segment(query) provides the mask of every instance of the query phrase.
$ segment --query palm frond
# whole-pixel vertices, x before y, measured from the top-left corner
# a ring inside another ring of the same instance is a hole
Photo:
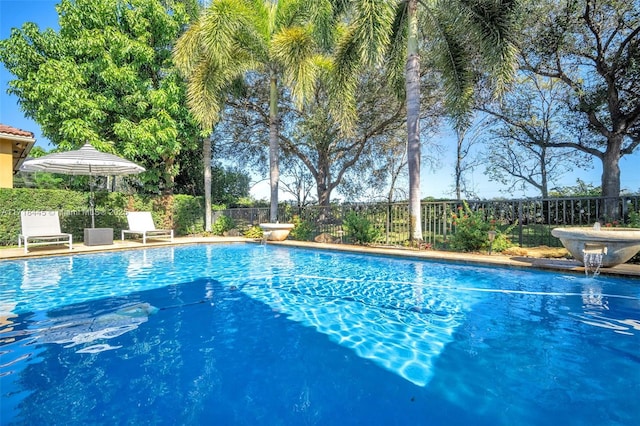
[[[278,5],[270,1],[266,0],[243,0],[247,5],[245,14],[247,14],[252,22],[252,25],[263,40],[269,40],[274,30],[274,15],[278,11],[274,8]]]
[[[500,94],[512,80],[515,73],[518,52],[517,45],[517,37],[519,33],[516,29],[521,4],[519,0],[460,0],[461,6],[460,10],[466,13],[471,43],[478,48],[483,66],[493,83],[496,94]]]
[[[202,43],[207,49],[207,56],[222,64],[226,63],[232,60],[237,51],[239,38],[244,40],[240,45],[247,49],[255,48],[255,42],[245,46],[244,42],[257,38],[255,22],[252,18],[253,10],[242,1],[226,0],[220,0],[213,3],[201,18],[201,35]]]
[[[476,87],[481,79],[492,84],[494,93],[498,94],[504,89],[514,75],[517,54],[515,39],[517,10],[517,0],[457,0],[453,6],[450,0],[438,0],[428,4],[421,12],[422,29],[426,37],[424,51],[433,67],[439,71],[444,81],[445,106],[456,122],[463,122],[468,119]]]
[[[309,7],[312,2],[301,0],[280,0],[274,3],[274,5],[277,9],[273,20],[275,27],[273,31],[276,32],[283,28],[296,26],[308,20],[310,16],[309,13]]]
[[[173,50],[173,55],[176,66],[182,75],[187,76],[191,74],[193,70],[197,65],[201,56],[201,41],[200,37],[201,31],[200,26],[200,22],[198,20],[187,29],[178,40]]]
[[[304,101],[305,97],[312,93],[316,78],[316,68],[313,60],[315,56],[316,48],[316,44],[309,27],[287,27],[273,37],[271,47],[271,54],[273,59],[283,65],[285,83],[291,88],[294,99],[300,106]]]
[[[463,118],[471,109],[475,84],[474,61],[469,44],[466,16],[448,7],[436,7],[429,10],[427,14],[423,15],[424,32],[430,35],[424,50],[428,57],[427,61],[441,74],[444,86],[444,104],[449,114],[453,117]]]
[[[189,80],[187,86],[187,104],[192,114],[203,129],[211,129],[218,120],[222,102],[219,89],[221,82],[216,79],[216,68],[207,63],[201,62],[199,66],[194,69],[192,77]]]
[[[330,109],[332,115],[340,121],[342,129],[348,134],[352,129],[356,116],[356,99],[357,79],[358,73],[362,64],[354,29],[350,27],[345,29],[337,44],[332,71],[330,77],[329,89]]]
[[[382,63],[385,51],[386,51],[390,42],[390,34],[395,15],[395,10],[398,2],[393,0],[361,0],[356,3],[353,24],[355,28],[355,39],[358,40],[358,47],[360,59],[367,64],[378,64]]]
[[[405,98],[405,80],[406,74],[405,69],[407,57],[408,23],[408,14],[405,5],[396,9],[396,13],[392,28],[392,33],[389,48],[385,56],[385,66],[390,83],[399,99]]]
[[[334,6],[332,0],[318,0],[307,3],[312,6],[310,10],[310,18],[309,22],[313,22],[313,31],[314,37],[317,41],[318,45],[323,51],[328,53],[333,47],[336,39],[336,30],[341,14]]]

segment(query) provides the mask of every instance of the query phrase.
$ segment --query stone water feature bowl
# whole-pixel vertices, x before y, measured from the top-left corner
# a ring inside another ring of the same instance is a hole
[[[273,241],[281,241],[285,240],[294,226],[294,224],[282,223],[262,223],[258,225],[263,231],[266,240]]]
[[[585,248],[588,251],[602,248],[604,253],[602,257],[602,267],[612,267],[616,265],[625,263],[640,251],[640,229],[636,228],[610,228],[584,227],[569,227],[565,228],[556,228],[551,231],[552,235],[558,238],[574,258],[585,264],[584,258]]]

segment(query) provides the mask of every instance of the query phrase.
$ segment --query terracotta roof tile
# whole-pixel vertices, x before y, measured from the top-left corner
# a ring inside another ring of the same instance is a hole
[[[0,124],[0,133],[8,134],[16,136],[28,137],[32,138],[34,137],[34,133],[6,125],[2,124]]]

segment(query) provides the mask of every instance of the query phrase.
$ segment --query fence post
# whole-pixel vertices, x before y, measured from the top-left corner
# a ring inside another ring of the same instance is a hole
[[[390,238],[390,231],[391,221],[392,207],[391,202],[387,204],[386,212],[385,235],[386,233],[385,242],[387,245],[391,242],[389,240]]]
[[[447,245],[447,212],[448,214],[447,207],[447,203],[442,201],[441,206],[442,206],[441,211],[442,212],[440,216],[441,218],[442,231],[443,239],[443,244],[446,249]],[[435,239],[434,242],[435,244]]]
[[[519,247],[523,247],[523,224],[524,220],[523,215],[523,211],[522,200],[518,200],[518,213],[519,243]]]

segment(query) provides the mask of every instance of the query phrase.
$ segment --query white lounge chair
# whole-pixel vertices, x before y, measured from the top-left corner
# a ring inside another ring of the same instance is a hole
[[[18,237],[18,247],[24,242],[24,252],[27,253],[29,245],[68,244],[70,250],[72,250],[72,234],[68,233],[62,233],[60,225],[59,216],[57,211],[21,211],[21,233]]]
[[[170,237],[171,242],[173,242],[173,230],[165,229],[156,229],[151,213],[147,211],[145,212],[127,212],[127,218],[129,229],[127,230],[122,230],[122,239],[124,242],[125,234],[142,234],[143,244],[146,244],[147,236],[152,237]]]

